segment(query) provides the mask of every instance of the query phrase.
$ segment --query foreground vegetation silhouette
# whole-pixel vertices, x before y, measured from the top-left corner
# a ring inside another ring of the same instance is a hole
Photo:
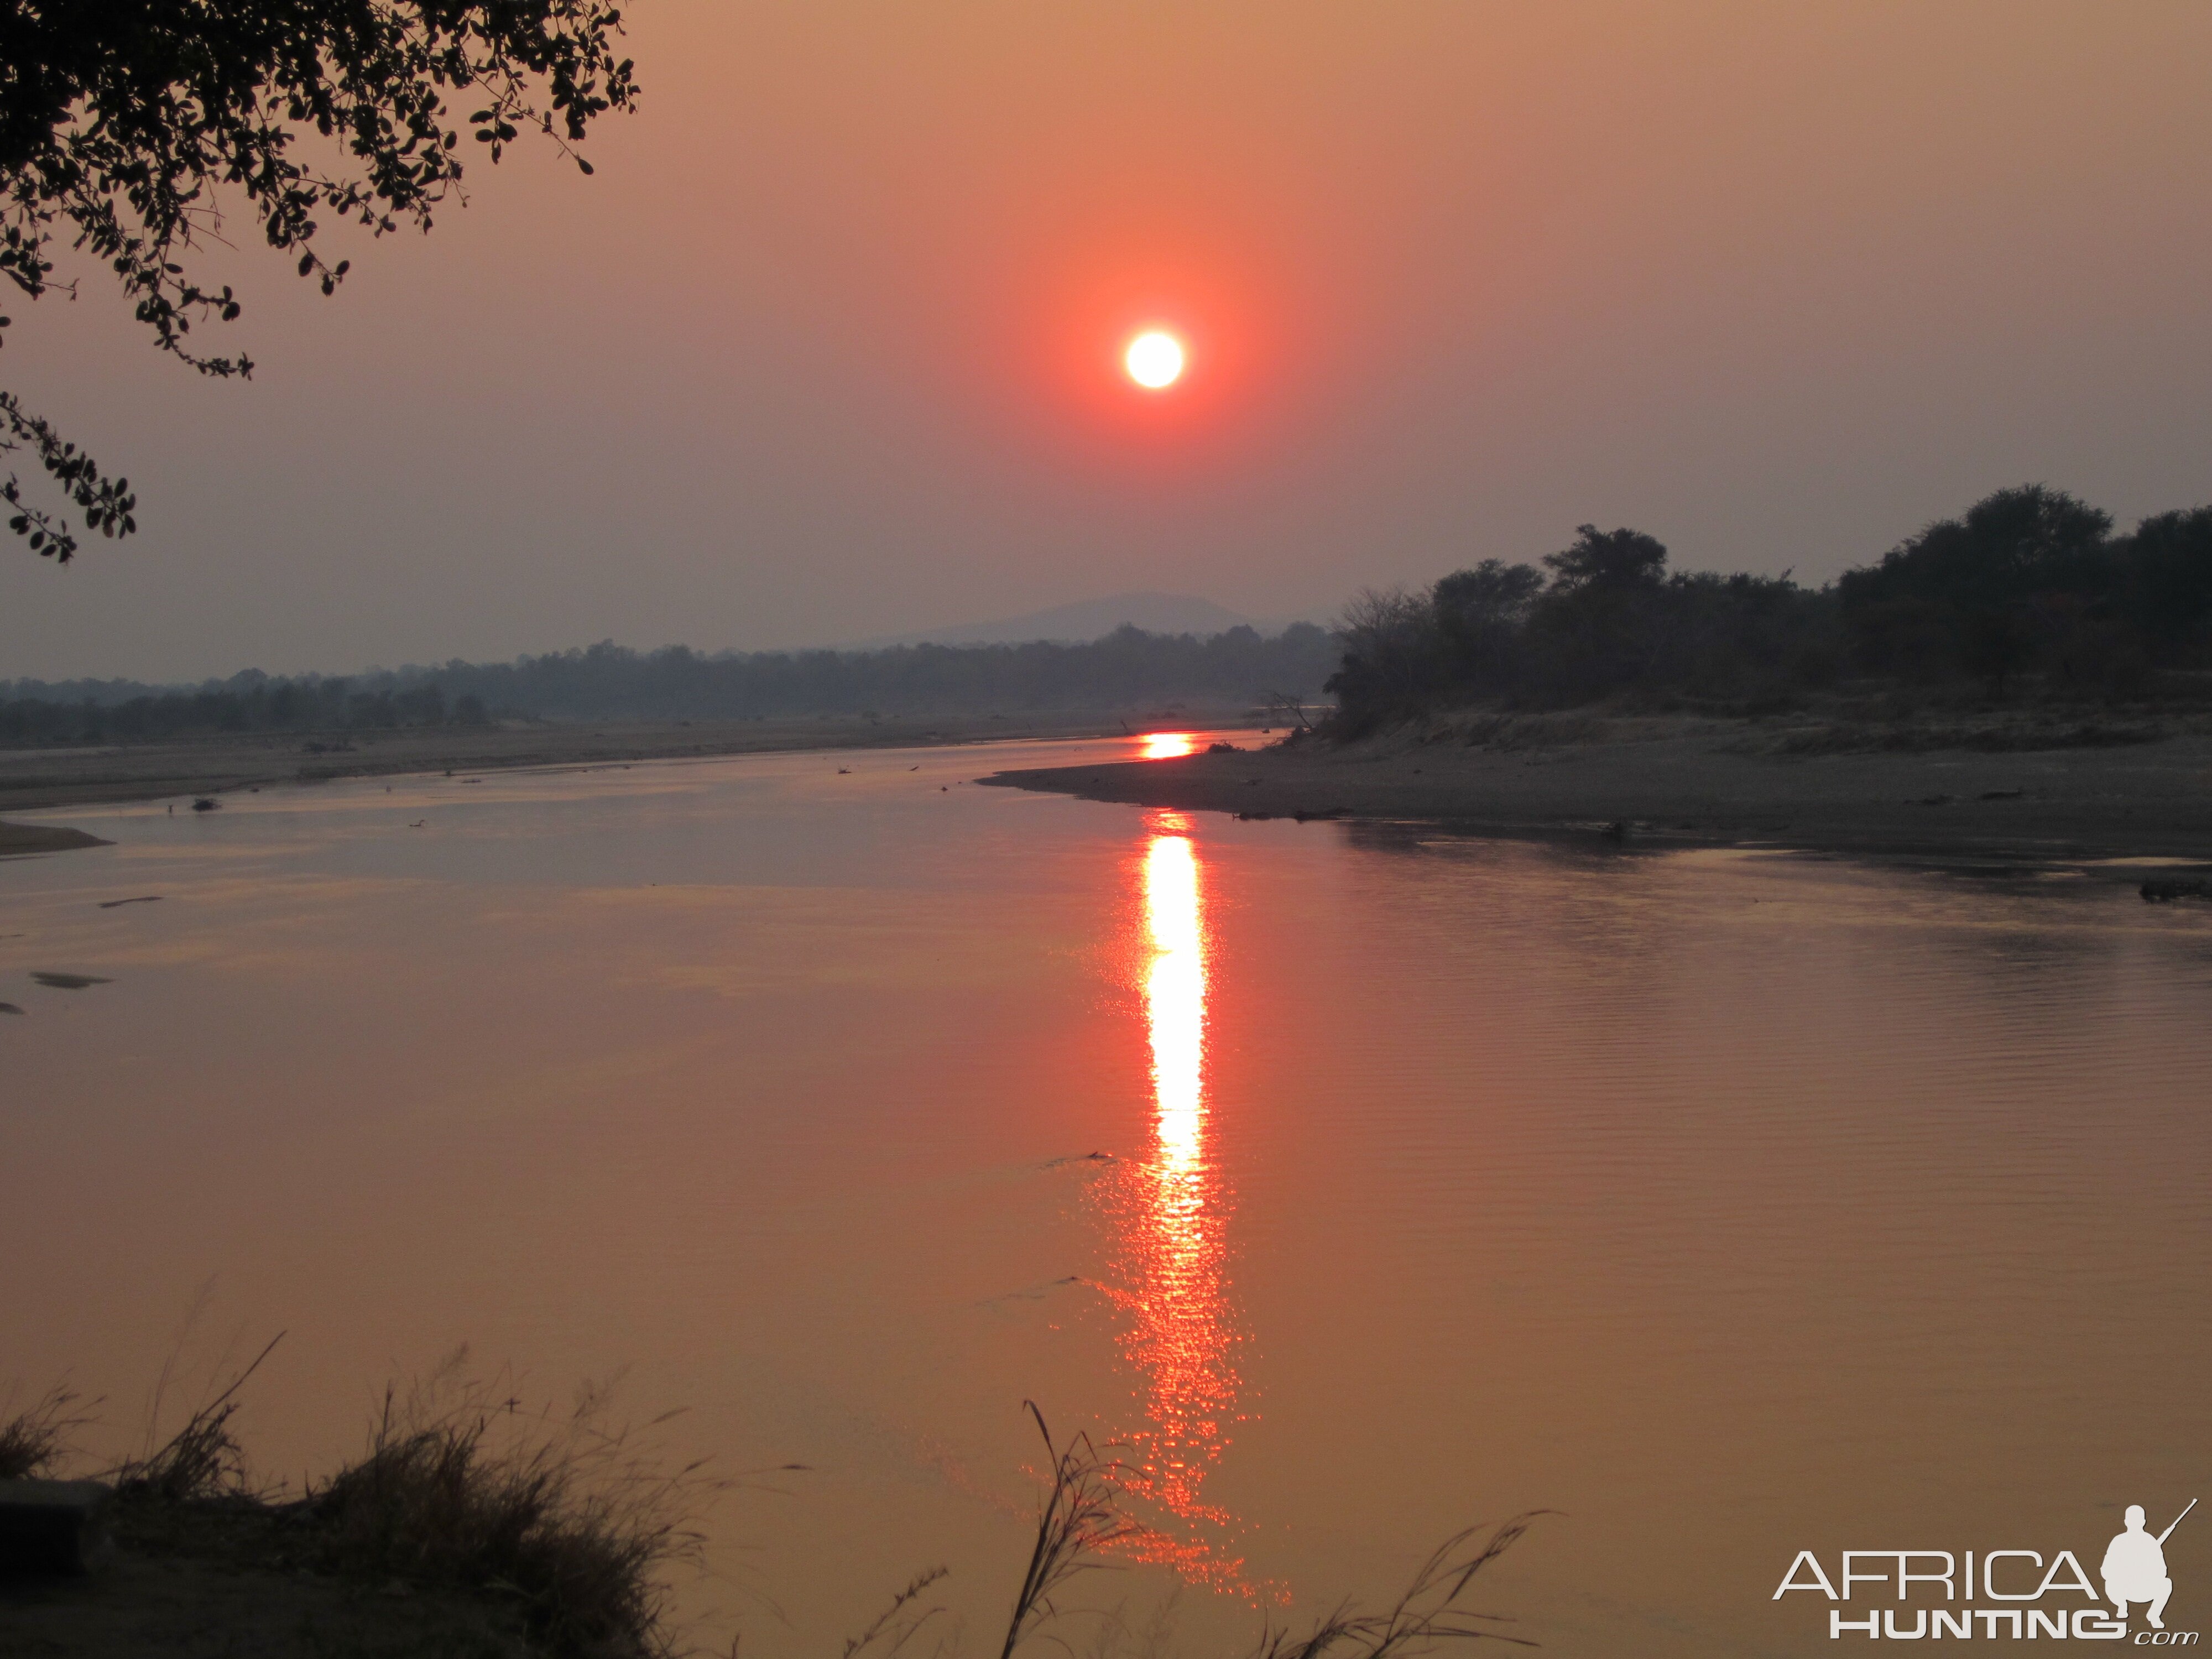
[[[408,222],[428,231],[436,208],[459,192],[465,134],[494,161],[529,126],[566,151],[600,114],[635,106],[632,62],[617,55],[622,15],[602,0],[147,0],[131,4],[0,4],[0,272],[29,301],[76,284],[55,279],[54,245],[62,239],[108,270],[159,348],[210,377],[250,376],[249,358],[202,352],[191,337],[195,322],[235,320],[242,307],[230,287],[204,288],[184,263],[222,228],[225,198],[244,206],[270,246],[331,295],[350,265],[323,258],[324,214],[381,236]],[[90,531],[111,537],[135,531],[136,495],[12,393],[0,390],[0,451],[29,451]],[[40,553],[66,563],[79,545],[64,513],[26,500],[20,477],[0,481],[10,529]],[[449,94],[477,106],[463,120],[448,113]]]
[[[607,1395],[587,1389],[565,1418],[521,1416],[504,1388],[465,1381],[463,1352],[405,1396],[387,1389],[362,1456],[295,1500],[254,1490],[231,1425],[240,1390],[268,1349],[170,1437],[112,1471],[118,1534],[137,1548],[177,1551],[182,1534],[217,1534],[225,1569],[308,1570],[344,1583],[462,1593],[486,1601],[500,1618],[471,1632],[471,1653],[574,1659],[666,1659],[685,1650],[670,1621],[670,1571],[699,1563],[698,1507],[720,1486],[696,1462],[670,1470],[607,1423]],[[1409,1659],[1445,1641],[1483,1638],[1535,1645],[1497,1627],[1510,1621],[1464,1605],[1479,1575],[1525,1534],[1535,1514],[1455,1534],[1431,1555],[1396,1603],[1372,1614],[1344,1602],[1302,1632],[1267,1625],[1247,1659]],[[1064,1613],[1058,1598],[1142,1528],[1124,1510],[1120,1465],[1083,1434],[1055,1442],[1039,1408],[1025,1401],[1048,1455],[1030,1553],[1000,1641],[999,1659],[1006,1659]],[[54,1474],[66,1459],[71,1434],[88,1422],[75,1395],[58,1389],[0,1425],[0,1481]],[[842,1659],[890,1659],[944,1611],[927,1594],[949,1574],[942,1566],[918,1574],[843,1650]],[[383,1652],[374,1632],[355,1631],[356,1652]],[[420,1620],[409,1620],[404,1639],[420,1639]]]

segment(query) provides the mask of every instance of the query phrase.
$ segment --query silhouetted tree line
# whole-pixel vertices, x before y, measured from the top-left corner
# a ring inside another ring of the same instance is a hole
[[[2161,514],[2116,537],[2109,514],[2039,484],[2000,491],[1818,590],[1783,577],[1668,572],[1665,545],[1635,530],[1581,526],[1574,544],[1534,567],[1490,559],[1444,577],[1425,593],[1365,592],[1348,607],[1339,629],[1345,654],[1326,688],[1338,696],[1337,731],[1349,734],[1457,702],[1562,707],[1632,692],[1743,709],[1781,702],[1852,678],[1972,684],[2001,699],[2029,678],[2058,693],[2107,696],[2178,690],[2177,672],[2212,669],[2212,507]]]
[[[362,731],[482,721],[501,715],[561,719],[737,719],[837,714],[945,714],[1133,708],[1187,699],[1255,703],[1270,691],[1313,695],[1336,661],[1332,635],[1309,623],[1272,638],[1243,626],[1208,637],[1152,635],[1127,626],[1093,643],[902,647],[884,650],[704,654],[680,646],[644,653],[606,643],[489,665],[455,662],[350,677],[279,678],[252,671],[186,690],[116,681],[0,684],[0,743],[109,742],[222,732]]]
[[[0,744],[131,742],[184,736],[276,732],[354,732],[489,722],[489,715],[481,700],[468,695],[449,701],[436,683],[364,690],[345,678],[272,678],[257,674],[235,677],[231,684],[184,691],[138,689],[109,702],[85,694],[66,700],[48,696],[19,696],[0,702]]]

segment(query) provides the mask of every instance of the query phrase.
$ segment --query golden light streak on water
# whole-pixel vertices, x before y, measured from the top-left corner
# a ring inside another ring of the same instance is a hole
[[[1206,973],[1197,858],[1187,836],[1160,834],[1151,841],[1145,857],[1144,894],[1147,939],[1153,954],[1146,975],[1146,997],[1160,1158],[1164,1172],[1178,1182],[1189,1182],[1200,1173]],[[1200,1194],[1191,1193],[1187,1204],[1198,1203]]]
[[[1210,1152],[1206,1063],[1210,957],[1202,865],[1185,820],[1164,811],[1152,817],[1137,877],[1146,954],[1141,975],[1153,1097],[1153,1143],[1149,1158],[1131,1170],[1117,1197],[1115,1297],[1128,1316],[1121,1349],[1142,1381],[1144,1424],[1127,1436],[1139,1492],[1181,1523],[1177,1535],[1151,1534],[1138,1553],[1171,1564],[1194,1579],[1252,1594],[1229,1547],[1239,1522],[1203,1497],[1203,1486],[1227,1448],[1242,1384],[1235,1360],[1243,1336],[1228,1273],[1229,1196]]]

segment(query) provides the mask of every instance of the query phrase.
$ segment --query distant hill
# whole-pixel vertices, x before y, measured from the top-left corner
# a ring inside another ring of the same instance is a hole
[[[851,650],[872,650],[904,645],[928,644],[951,646],[1030,642],[1087,643],[1102,638],[1126,624],[1153,635],[1211,636],[1239,626],[1255,626],[1251,620],[1197,596],[1152,592],[1139,592],[1076,602],[1005,619],[956,625],[923,632],[863,640],[838,648]]]

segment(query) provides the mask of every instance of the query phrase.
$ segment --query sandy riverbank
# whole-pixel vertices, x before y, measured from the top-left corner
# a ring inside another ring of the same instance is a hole
[[[64,827],[21,824],[0,821],[0,858],[24,854],[52,852],[109,844],[100,838],[76,830]]]
[[[98,803],[220,794],[226,791],[353,777],[820,749],[926,746],[1018,739],[1109,736],[1162,725],[1220,726],[1241,723],[1241,711],[1178,709],[1146,716],[1098,713],[879,719],[846,717],[766,720],[536,722],[342,733],[261,733],[94,747],[0,749],[0,814]],[[54,840],[81,832],[0,824],[0,854],[99,844],[94,838]]]
[[[1852,852],[2048,858],[2148,857],[2212,860],[2212,732],[2199,718],[2157,728],[1996,717],[1955,727],[1842,728],[1804,721],[1488,715],[1434,722],[1340,746],[1319,742],[1164,761],[1005,771],[988,781],[1097,799],[1255,817],[1326,816],[1434,821],[1480,834],[1604,836],[1645,842],[1761,843]]]

